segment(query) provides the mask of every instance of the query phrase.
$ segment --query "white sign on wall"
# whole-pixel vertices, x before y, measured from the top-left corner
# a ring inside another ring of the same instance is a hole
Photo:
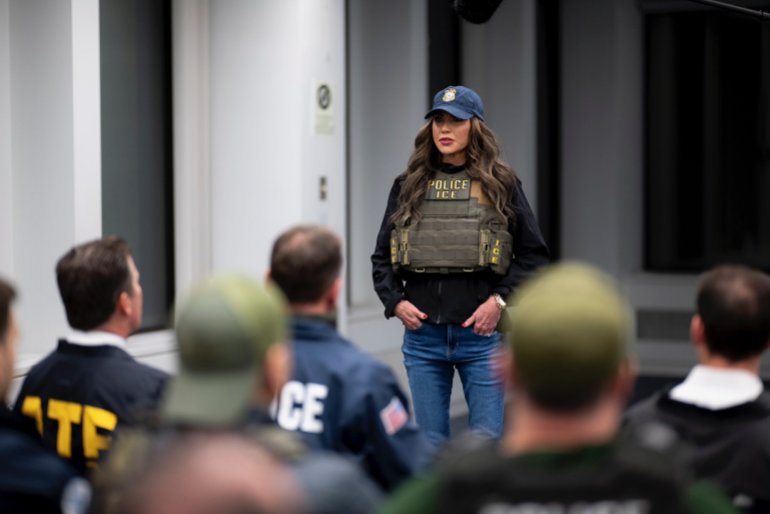
[[[314,121],[313,119],[314,133],[317,135],[333,135],[335,130],[334,107],[334,102],[336,101],[334,89],[330,83],[318,80],[314,80],[312,90],[314,111]]]

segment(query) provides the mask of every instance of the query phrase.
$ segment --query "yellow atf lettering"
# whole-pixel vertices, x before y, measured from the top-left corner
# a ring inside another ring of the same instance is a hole
[[[49,399],[46,414],[49,419],[57,421],[58,425],[57,434],[57,453],[63,458],[72,458],[72,424],[82,424],[82,435],[84,456],[88,459],[98,459],[100,452],[108,449],[112,440],[111,436],[100,434],[98,429],[112,431],[116,428],[118,420],[117,415],[107,410],[92,406],[53,399]],[[24,415],[34,419],[38,431],[42,436],[43,430],[43,410],[41,397],[35,396],[28,396],[23,399],[21,411]]]
[[[57,441],[57,453],[64,458],[71,458],[72,424],[80,423],[83,408],[80,404],[52,399],[48,401],[47,417],[58,422]]]
[[[34,419],[38,431],[42,436],[43,430],[43,415],[41,398],[37,396],[28,396],[24,398],[22,405],[22,414],[23,414]]]
[[[83,426],[82,430],[84,454],[87,459],[98,459],[100,451],[108,449],[111,443],[111,436],[106,436],[99,434],[98,429],[113,431],[117,424],[118,419],[115,414],[107,410],[92,406],[86,405],[83,414]]]

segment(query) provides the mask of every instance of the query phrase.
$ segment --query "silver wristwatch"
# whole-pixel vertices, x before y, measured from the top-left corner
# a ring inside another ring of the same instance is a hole
[[[504,300],[500,294],[496,293],[495,292],[492,296],[494,299],[496,304],[500,311],[504,311],[506,309],[507,305],[506,301]]]

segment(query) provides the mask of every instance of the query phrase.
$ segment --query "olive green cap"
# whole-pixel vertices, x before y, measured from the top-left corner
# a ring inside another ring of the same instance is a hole
[[[610,277],[597,269],[585,264],[567,262],[549,267],[523,286],[511,299],[509,338],[513,352],[514,366],[522,388],[541,406],[559,409],[584,407],[591,403],[615,376],[621,363],[628,354],[631,341],[632,324],[629,306]]]
[[[239,276],[224,276],[211,279],[195,287],[178,308],[175,325],[179,359],[179,373],[169,384],[162,408],[162,415],[166,420],[193,425],[226,425],[239,421],[250,407],[268,348],[276,342],[285,340],[288,324],[284,300],[276,288]]]

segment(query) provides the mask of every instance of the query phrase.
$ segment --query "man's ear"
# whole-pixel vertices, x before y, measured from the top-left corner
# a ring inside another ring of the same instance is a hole
[[[698,347],[705,346],[706,342],[705,329],[702,318],[698,314],[694,314],[691,319],[690,328],[690,337],[694,344]]]
[[[273,397],[278,395],[284,385],[289,379],[291,375],[292,359],[291,349],[287,343],[283,342],[278,342],[270,346],[266,352],[263,370],[264,378],[264,385],[269,396]]]
[[[327,291],[325,295],[325,302],[328,307],[332,309],[336,307],[338,298],[341,292],[342,282],[341,277],[337,277]]]
[[[133,305],[130,297],[129,293],[123,290],[120,294],[116,303],[116,310],[124,316],[128,316],[132,314]]]
[[[632,396],[638,372],[638,367],[636,361],[626,356],[620,364],[611,388],[613,392],[618,398],[624,402],[628,400]]]
[[[265,282],[269,283],[272,282],[272,276],[271,269],[268,269],[265,274]]]

